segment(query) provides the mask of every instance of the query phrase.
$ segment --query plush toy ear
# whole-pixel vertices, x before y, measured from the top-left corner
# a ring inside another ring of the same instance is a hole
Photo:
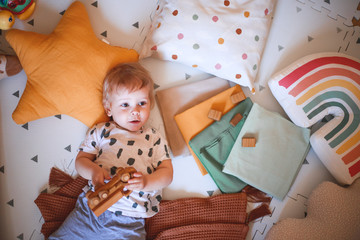
[[[0,55],[0,80],[9,76],[12,76],[17,74],[18,73],[22,70],[22,67],[19,60],[16,56],[4,55]]]
[[[62,114],[66,114],[79,120],[89,127],[96,123],[108,120],[102,102],[102,88],[103,80],[108,70],[120,63],[138,61],[137,51],[109,45],[97,38],[92,29],[85,7],[81,2],[75,1],[67,10],[54,31],[48,35],[12,29],[6,33],[6,38],[17,54],[28,78],[24,92],[13,114],[14,121],[20,125],[36,119]]]
[[[7,55],[9,56],[6,56],[7,63],[6,64],[6,72],[8,76],[12,76],[18,73],[23,69],[19,60],[18,57],[14,56]]]

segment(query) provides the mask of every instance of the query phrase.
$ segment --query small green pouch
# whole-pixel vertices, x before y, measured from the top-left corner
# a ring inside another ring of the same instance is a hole
[[[222,117],[220,121],[216,121],[193,138],[190,140],[189,144],[191,148],[208,172],[220,190],[224,193],[235,193],[241,191],[247,184],[236,177],[226,173],[222,172],[223,166],[227,159],[247,117],[251,109],[253,104],[250,98],[247,98],[238,104]],[[230,123],[231,119],[239,112],[243,117],[239,123],[234,128]]]

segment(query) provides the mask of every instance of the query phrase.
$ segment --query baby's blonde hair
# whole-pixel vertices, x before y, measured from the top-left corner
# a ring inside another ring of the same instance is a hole
[[[103,85],[103,105],[106,111],[110,108],[110,102],[109,102],[111,95],[115,92],[120,88],[125,88],[131,92],[136,91],[144,87],[149,87],[149,93],[150,105],[152,109],[154,105],[154,84],[152,79],[148,71],[138,63],[123,63],[118,65],[117,65],[109,71],[105,77]]]

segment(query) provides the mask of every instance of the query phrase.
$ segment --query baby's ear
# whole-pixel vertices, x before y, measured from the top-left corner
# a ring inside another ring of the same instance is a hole
[[[106,101],[105,103],[104,101],[104,108],[106,113],[108,117],[111,117],[112,116],[111,111],[111,106],[110,102]]]

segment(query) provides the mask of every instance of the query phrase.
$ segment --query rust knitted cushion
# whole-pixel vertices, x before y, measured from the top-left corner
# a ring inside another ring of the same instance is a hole
[[[172,240],[176,239],[187,240],[204,240],[202,239],[211,240],[225,239],[228,240],[238,240],[245,239],[249,228],[248,225],[242,224],[217,223],[212,223],[210,224],[197,224],[178,227],[169,229],[162,232],[157,235],[156,240]]]
[[[41,232],[46,238],[50,236],[61,225],[68,215],[73,209],[77,200],[78,196],[81,192],[83,187],[87,184],[87,180],[81,177],[73,178],[59,169],[52,168],[50,173],[49,182],[50,185],[56,187],[60,187],[58,190],[51,194],[49,193],[41,193],[34,202],[38,207],[44,219],[44,223],[42,226]]]
[[[247,216],[246,212],[247,200],[247,195],[244,193],[235,193],[233,194],[224,194],[206,198],[187,198],[170,201],[162,201],[160,204],[160,212],[156,215],[146,220],[146,225],[147,239],[156,239],[157,235],[161,239],[171,239],[167,237],[171,235],[173,238],[179,234],[192,238],[199,234],[204,239],[214,236],[214,231],[218,234],[225,234],[226,230],[229,230],[229,234],[236,235],[236,239],[243,239],[242,236],[245,238],[247,231],[247,227],[244,228]],[[234,225],[238,225],[239,231],[232,231]],[[211,226],[208,224],[212,224],[213,228],[205,227],[206,226]],[[220,223],[225,225],[215,225]],[[227,228],[221,228],[220,226],[225,227]]]

